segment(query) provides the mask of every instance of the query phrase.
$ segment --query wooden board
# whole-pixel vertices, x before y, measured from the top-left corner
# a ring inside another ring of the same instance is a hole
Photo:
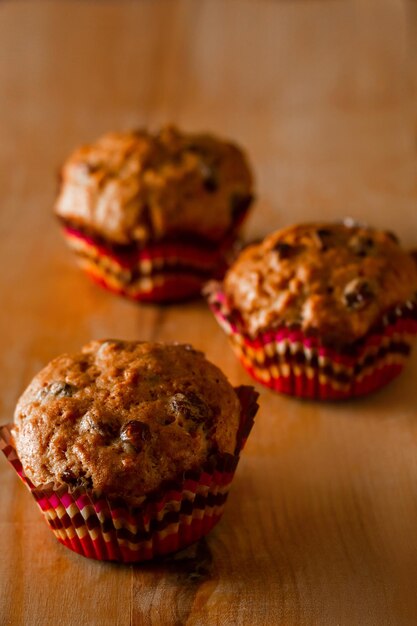
[[[91,338],[116,337],[192,342],[224,370],[234,384],[250,383],[203,301],[171,307],[137,306],[111,296],[89,283],[75,267],[51,215],[58,167],[70,149],[106,131],[173,121],[189,129],[210,129],[239,140],[250,153],[257,175],[258,201],[247,229],[247,237],[257,237],[283,225],[304,219],[353,217],[397,231],[407,245],[417,247],[416,129],[417,125],[417,4],[398,0],[340,1],[204,0],[114,2],[0,2],[0,330],[0,423],[10,421],[16,400],[33,375],[54,355],[76,349]],[[240,464],[222,523],[199,546],[167,562],[142,566],[121,566],[85,560],[57,544],[22,485],[0,458],[0,624],[34,626],[177,624],[377,625],[417,624],[417,412],[416,393],[417,357],[415,353],[402,377],[381,392],[361,401],[332,405],[295,401],[261,389],[261,410]]]

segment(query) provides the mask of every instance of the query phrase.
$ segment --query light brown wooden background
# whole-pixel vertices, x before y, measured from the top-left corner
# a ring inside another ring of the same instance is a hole
[[[247,231],[252,237],[297,220],[351,216],[398,231],[407,245],[417,246],[417,175],[416,146],[417,114],[417,4],[398,0],[341,1],[335,0],[141,0],[118,2],[0,2],[0,422],[10,421],[17,398],[36,371],[56,354],[76,349],[93,336],[192,341],[226,372],[233,384],[250,383],[203,302],[171,307],[136,306],[109,295],[90,284],[74,266],[51,216],[58,166],[70,149],[108,130],[174,121],[188,129],[210,129],[239,140],[250,153],[257,176],[258,201]],[[84,560],[54,542],[30,497],[0,458],[0,625],[38,626],[173,624],[326,625],[413,625],[417,623],[417,358],[415,354],[403,376],[386,389],[365,400],[337,405],[298,402],[263,390],[257,423],[240,464],[224,518],[197,553],[164,564],[126,567]]]

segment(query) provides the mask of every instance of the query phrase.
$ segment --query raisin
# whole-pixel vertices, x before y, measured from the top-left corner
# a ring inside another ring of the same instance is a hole
[[[277,242],[272,249],[273,251],[277,253],[279,259],[282,260],[290,258],[294,251],[295,250],[293,246],[284,242]]]
[[[212,417],[212,410],[198,395],[191,391],[185,394],[181,393],[177,393],[173,396],[171,398],[169,402],[169,408],[171,412],[197,423],[205,422]]]
[[[236,221],[246,213],[253,200],[253,195],[248,193],[239,193],[235,192],[230,196],[230,200],[231,214],[233,221]]]
[[[320,250],[324,252],[328,249],[330,243],[330,239],[332,235],[332,230],[324,228],[320,228],[315,230],[313,234],[313,238],[317,246]]]
[[[366,307],[371,302],[374,297],[374,290],[370,283],[365,279],[359,278],[351,281],[345,288],[343,296],[344,303],[348,309],[356,310],[360,310]]]
[[[141,223],[144,227],[148,236],[151,237],[154,233],[154,226],[153,215],[151,209],[148,204],[144,204],[142,208],[141,215],[140,214],[141,219]]]
[[[399,239],[396,234],[391,231],[386,231],[386,234],[388,238],[392,241],[397,244],[399,244]]]
[[[65,483],[74,488],[79,487],[92,488],[93,484],[91,476],[82,475],[76,476],[71,469],[67,469],[62,472],[61,476],[61,480]]]
[[[100,170],[101,166],[99,163],[90,163],[86,162],[80,165],[85,170],[87,174],[93,174],[98,171]]]
[[[92,429],[96,432],[101,436],[107,439],[111,439],[115,437],[117,431],[117,427],[114,423],[107,422],[100,420],[95,421],[91,421]]]
[[[51,384],[49,392],[56,397],[72,397],[75,390],[75,387],[65,382],[59,382]]]
[[[219,186],[218,173],[214,168],[205,161],[201,160],[199,166],[200,172],[205,190],[210,193],[213,193],[217,191]]]
[[[145,423],[138,420],[131,420],[124,425],[121,430],[120,435],[120,439],[125,443],[130,445],[135,451],[139,452],[141,449],[144,442],[150,440],[151,434],[149,426]]]
[[[364,257],[368,255],[372,251],[374,247],[374,240],[369,236],[358,235],[358,236],[352,238],[349,242],[349,246],[354,253],[355,254],[360,257]]]
[[[67,484],[74,486],[76,485],[77,480],[74,474],[71,470],[66,470],[62,472],[61,476],[61,480]]]
[[[72,397],[76,390],[74,386],[62,381],[57,381],[50,384],[43,388],[39,391],[38,395],[40,399],[44,399],[45,397],[52,396],[56,398]]]
[[[79,425],[79,429],[81,433],[89,432],[92,433],[96,433],[105,438],[110,439],[116,436],[118,428],[116,424],[101,419],[96,415],[94,411],[87,411],[82,417]]]
[[[203,151],[202,150],[201,146],[191,141],[185,144],[185,149],[193,153],[199,154]]]

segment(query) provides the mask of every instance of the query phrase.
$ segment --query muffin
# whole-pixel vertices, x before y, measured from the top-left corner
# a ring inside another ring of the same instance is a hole
[[[411,256],[402,249],[395,235],[346,220],[342,223],[317,223],[297,225],[270,234],[262,243],[246,248],[228,271],[222,284],[213,282],[206,287],[209,301],[219,322],[229,336],[233,347],[245,367],[256,380],[277,391],[305,398],[342,399],[366,394],[382,386],[399,374],[409,353],[417,328],[416,294],[417,290],[417,266]]]
[[[180,549],[204,536],[220,519],[242,446],[250,431],[257,408],[257,395],[251,387],[233,388],[219,369],[205,359],[204,354],[184,345],[109,340],[89,342],[79,353],[62,355],[51,362],[36,376],[18,401],[13,428],[2,428],[2,449],[33,494],[58,540],[74,551],[92,558],[125,562],[145,560]]]
[[[62,224],[67,241],[76,254],[79,264],[96,282],[112,291],[136,300],[157,302],[174,301],[200,295],[202,284],[210,278],[222,276],[237,238],[239,229],[247,214],[253,198],[252,174],[243,151],[234,144],[207,134],[187,134],[169,125],[155,135],[144,130],[106,134],[93,144],[81,147],[72,154],[62,168],[60,189],[54,210]]]

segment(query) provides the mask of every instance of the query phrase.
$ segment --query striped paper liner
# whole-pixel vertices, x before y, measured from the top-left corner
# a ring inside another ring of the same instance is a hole
[[[70,491],[67,485],[35,487],[25,474],[15,449],[10,424],[0,428],[0,449],[32,494],[59,542],[81,555],[95,559],[123,562],[135,562],[144,561],[179,550],[198,540],[212,529],[221,518],[240,453],[252,428],[258,406],[256,402],[258,395],[249,385],[236,388],[241,404],[241,420],[237,438],[235,454],[218,454],[200,470],[186,472],[182,478],[156,493],[145,496],[134,506],[129,505],[121,499],[109,498],[82,487]]]
[[[284,327],[263,332],[254,337],[245,332],[242,321],[229,305],[220,283],[212,282],[206,288],[209,304],[217,320],[228,336],[235,352],[245,368],[253,378],[267,387],[282,393],[302,398],[325,400],[341,400],[366,395],[384,386],[400,374],[409,355],[417,332],[417,303],[414,299],[392,309],[383,316],[380,322],[359,342],[342,351],[323,345],[318,336],[307,336],[300,330],[294,330]]]
[[[173,302],[199,296],[204,283],[210,278],[221,278],[230,262],[242,217],[218,245],[205,246],[193,241],[163,242],[148,243],[144,247],[128,252],[116,251],[73,227],[64,226],[64,236],[71,249],[76,253],[79,266],[83,269],[94,282],[116,294],[138,301],[161,302]]]

